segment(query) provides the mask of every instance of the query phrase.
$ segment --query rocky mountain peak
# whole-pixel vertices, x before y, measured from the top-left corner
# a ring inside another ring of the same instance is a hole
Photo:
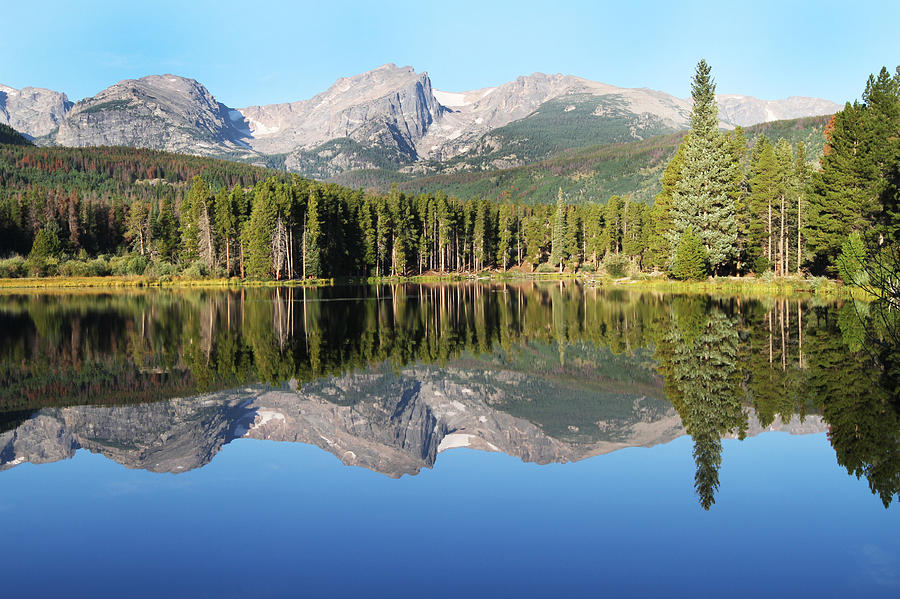
[[[205,87],[196,80],[169,74],[122,81],[102,91],[95,96],[76,103],[54,137],[56,143],[69,146],[120,145],[204,154],[220,153],[223,147],[247,146],[240,141],[243,134],[234,124],[230,109],[219,103]]]
[[[50,134],[65,118],[72,105],[66,94],[42,88],[26,87],[19,90],[11,87],[0,84],[0,123],[7,125],[32,138]]]
[[[170,74],[125,80],[73,105],[64,94],[33,88],[18,90],[0,85],[0,121],[42,142],[71,146],[124,145],[206,155],[263,159],[268,155],[284,155],[287,169],[323,180],[354,169],[382,169],[414,173],[432,172],[438,163],[452,170],[506,168],[542,159],[561,149],[638,140],[687,128],[691,101],[648,88],[623,88],[570,75],[536,72],[496,86],[460,92],[434,90],[428,73],[389,62],[367,72],[337,79],[328,89],[306,100],[234,109],[224,106],[197,80]],[[740,95],[723,95],[718,98],[722,128],[776,120],[833,113],[841,107],[825,100],[795,96],[774,102]]]

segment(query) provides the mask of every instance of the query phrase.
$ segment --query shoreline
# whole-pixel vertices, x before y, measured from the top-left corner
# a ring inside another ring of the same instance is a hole
[[[768,280],[740,277],[720,277],[699,281],[684,281],[652,276],[613,278],[584,273],[570,273],[481,272],[477,273],[455,273],[384,277],[292,280],[252,280],[236,278],[198,279],[169,279],[163,280],[139,276],[63,277],[0,278],[0,291],[75,291],[81,289],[149,289],[277,287],[324,287],[348,284],[407,284],[452,283],[481,281],[488,282],[524,282],[578,281],[589,286],[616,289],[711,295],[743,295],[748,294],[773,297],[798,296],[865,299],[860,294],[833,279],[789,277]]]

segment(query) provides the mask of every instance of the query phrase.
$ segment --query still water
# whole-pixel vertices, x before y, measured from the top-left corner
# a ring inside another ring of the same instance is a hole
[[[691,297],[601,290],[572,283],[480,284],[20,295],[0,295],[0,597],[482,596],[665,595],[900,597],[900,415],[896,387],[869,348],[854,305],[802,300]]]

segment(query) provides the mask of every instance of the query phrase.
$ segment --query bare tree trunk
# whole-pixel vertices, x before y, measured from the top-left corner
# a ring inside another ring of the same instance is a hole
[[[294,279],[294,274],[293,270],[294,260],[293,249],[294,251],[293,232],[293,226],[290,226],[288,234],[288,279]]]
[[[767,258],[769,262],[772,262],[772,207],[770,202],[768,208],[768,214],[767,237]]]
[[[801,273],[801,197],[802,196],[798,195],[797,204],[797,271],[798,277]]]
[[[785,230],[785,196],[781,195],[781,230],[779,244],[779,251],[781,255],[781,276],[786,276],[788,270],[786,245]]]

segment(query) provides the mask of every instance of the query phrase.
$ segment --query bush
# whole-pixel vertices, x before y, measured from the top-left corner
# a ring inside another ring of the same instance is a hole
[[[624,254],[607,254],[603,261],[603,266],[607,274],[616,278],[620,278],[627,275],[631,267],[631,261]]]
[[[170,280],[173,276],[177,274],[177,267],[171,263],[165,262],[153,262],[143,272],[144,276],[151,279]]]
[[[127,255],[123,256],[117,256],[110,259],[109,264],[111,274],[119,276],[127,276],[142,275],[148,266],[148,261],[146,257],[138,255]]]
[[[0,278],[18,278],[26,276],[26,260],[20,256],[14,256],[6,259],[0,260]]]
[[[752,269],[755,274],[760,275],[771,269],[771,262],[764,256],[758,256],[754,261],[752,265]]]
[[[41,258],[36,256],[34,257],[30,256],[25,263],[28,277],[40,277],[57,276],[59,273],[59,260],[54,257]]]
[[[80,277],[93,277],[106,276],[110,274],[110,269],[108,261],[104,257],[99,257],[92,260],[81,259],[65,261],[59,265],[59,272],[61,276]]]
[[[556,273],[557,269],[547,263],[541,263],[536,268],[535,272],[540,273]]]
[[[181,273],[184,278],[190,280],[194,280],[206,278],[208,274],[208,271],[205,263],[198,260],[193,263]]]
[[[590,263],[584,263],[579,267],[578,271],[584,273],[593,273],[597,270],[596,269],[594,265]]]
[[[672,276],[680,280],[699,280],[708,277],[708,253],[701,240],[689,229],[682,236],[677,247],[672,269]]]

